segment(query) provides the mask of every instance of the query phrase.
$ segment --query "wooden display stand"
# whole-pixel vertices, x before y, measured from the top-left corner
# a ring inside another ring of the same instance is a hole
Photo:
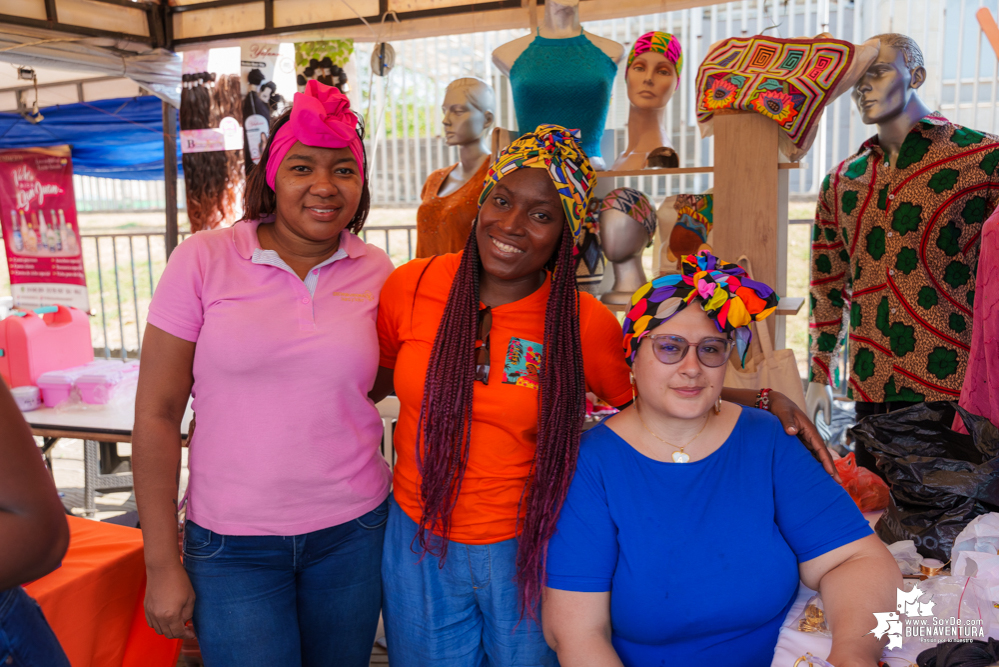
[[[749,258],[755,271],[754,279],[773,287],[779,295],[785,295],[787,282],[788,171],[779,169],[778,126],[772,120],[753,112],[722,112],[715,113],[714,122],[715,147],[714,212],[713,246],[716,256],[733,261],[744,255]],[[784,348],[784,317],[766,319],[777,349]]]
[[[753,278],[773,287],[780,296],[786,292],[789,170],[799,167],[797,163],[782,162],[778,147],[779,128],[776,123],[757,113],[722,110],[714,115],[715,154],[713,167],[642,170],[633,172],[596,172],[599,179],[625,176],[688,173],[714,173],[714,206],[713,254],[728,261],[735,261],[744,256],[749,258],[755,272]],[[784,298],[781,302],[775,317],[766,320],[777,349],[784,348],[785,328],[784,316],[798,314],[804,303],[804,298]],[[655,257],[659,256],[661,243],[667,241],[657,234],[659,242],[654,249]],[[623,311],[624,306],[609,306],[610,310]]]

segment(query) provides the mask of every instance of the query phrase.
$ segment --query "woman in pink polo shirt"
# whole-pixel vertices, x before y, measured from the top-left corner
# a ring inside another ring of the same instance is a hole
[[[370,202],[360,128],[346,98],[334,88],[310,81],[304,94],[296,94],[292,111],[277,120],[259,166],[250,174],[245,193],[246,218],[231,228],[195,233],[173,252],[150,306],[137,399],[134,446],[135,486],[144,538],[148,579],[145,608],[150,626],[167,637],[197,637],[207,667],[367,665],[378,622],[381,594],[380,565],[391,473],[378,450],[383,426],[369,395],[377,373],[379,352],[375,321],[380,288],[393,267],[385,252],[358,239]],[[178,548],[176,515],[181,446],[179,428],[189,394],[193,395],[198,427],[190,445],[190,473],[182,564]]]

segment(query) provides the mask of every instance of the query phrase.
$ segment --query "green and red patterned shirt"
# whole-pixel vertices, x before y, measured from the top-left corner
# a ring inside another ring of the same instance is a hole
[[[838,379],[834,360],[849,326],[850,371],[848,397],[864,402],[952,400],[959,397],[968,359],[981,227],[999,202],[999,138],[951,123],[936,113],[919,121],[903,142],[895,167],[890,166],[875,136],[864,143],[857,153],[840,164],[824,179],[813,226],[810,313],[811,381],[827,383]]]

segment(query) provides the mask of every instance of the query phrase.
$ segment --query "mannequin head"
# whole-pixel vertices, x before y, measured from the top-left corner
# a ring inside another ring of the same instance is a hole
[[[881,40],[878,56],[853,88],[852,97],[861,114],[863,123],[881,125],[903,114],[913,100],[918,100],[917,90],[925,82],[926,74],[922,52],[913,39],[893,32],[871,38]]]
[[[655,208],[643,193],[635,189],[623,187],[612,191],[601,201],[599,217],[599,233],[605,256],[610,262],[620,262],[639,254],[650,244],[655,233],[657,222]]]
[[[490,129],[494,121],[495,96],[492,87],[478,78],[461,78],[450,83],[446,91],[442,109],[446,144],[450,146],[459,146],[481,141]]]
[[[674,65],[661,53],[649,51],[636,57],[628,68],[625,75],[629,100],[633,106],[644,109],[660,109],[667,105],[677,87],[679,79]]]
[[[643,34],[634,44],[628,57],[625,74],[629,99],[634,106],[641,108],[664,108],[679,85],[679,78],[683,63],[682,47],[678,39],[672,34],[658,31]]]
[[[602,212],[600,216],[600,235],[602,248],[608,261],[615,262],[621,262],[641,253],[650,240],[645,228],[633,218],[619,210],[609,209]]]

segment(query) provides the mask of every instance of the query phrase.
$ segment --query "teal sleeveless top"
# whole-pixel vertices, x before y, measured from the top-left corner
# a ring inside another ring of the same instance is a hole
[[[563,39],[542,38],[539,33],[511,67],[510,77],[519,132],[526,133],[543,124],[556,124],[567,128],[580,130],[582,139],[581,148],[589,157],[601,157],[600,142],[604,129],[617,65],[582,33],[575,37]]]

